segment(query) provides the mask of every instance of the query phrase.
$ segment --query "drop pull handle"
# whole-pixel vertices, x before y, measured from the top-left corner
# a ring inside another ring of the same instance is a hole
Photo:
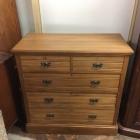
[[[45,99],[45,103],[52,103],[53,102],[53,98],[45,98],[44,101]]]
[[[90,104],[97,104],[99,99],[88,99],[90,100]]]
[[[94,86],[99,86],[100,85],[100,81],[91,81],[91,85]]]
[[[97,118],[97,115],[89,115],[88,118],[93,120]]]
[[[41,62],[41,66],[44,67],[48,67],[52,64],[49,62]]]
[[[49,120],[50,119],[54,118],[54,114],[46,114],[46,116]]]
[[[97,69],[98,69],[102,68],[103,64],[101,63],[93,63],[93,67]]]
[[[45,85],[51,85],[52,84],[52,80],[44,80],[41,82]]]

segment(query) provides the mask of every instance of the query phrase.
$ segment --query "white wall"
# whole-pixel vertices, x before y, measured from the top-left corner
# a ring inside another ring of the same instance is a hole
[[[41,14],[42,23],[43,27],[43,32],[50,33],[121,33],[123,37],[127,40],[129,31],[134,4],[135,0],[40,0]]]
[[[127,41],[129,30],[132,15],[134,3],[135,0],[40,0],[41,14],[43,30],[43,32],[50,33],[121,33],[122,35],[125,39]],[[16,0],[17,7],[19,18],[22,35],[23,36],[30,32],[34,32],[34,27],[32,11],[31,0]]]
[[[33,17],[32,10],[31,1],[29,0],[16,0],[16,2],[18,14],[20,25],[22,36],[24,36],[28,33],[30,32],[34,32],[34,26]]]

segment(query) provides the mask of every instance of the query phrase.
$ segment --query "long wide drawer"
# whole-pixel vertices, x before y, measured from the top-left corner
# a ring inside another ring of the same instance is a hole
[[[52,89],[50,88],[56,89],[54,88],[58,89],[70,87],[73,89],[78,88],[76,87],[81,87],[82,89],[87,88],[94,89],[92,88],[97,89],[104,88],[118,88],[119,84],[120,75],[105,75],[91,74],[87,75],[77,74],[70,76],[72,75],[66,74],[61,74],[63,75],[58,74],[50,75],[51,74],[35,73],[24,73],[24,77],[25,85],[26,89],[34,88],[47,89]]]
[[[80,73],[121,73],[123,64],[123,57],[73,57],[73,72]]]
[[[109,109],[113,109],[115,108],[116,98],[116,94],[93,94],[85,93],[81,94],[77,93],[52,93],[34,92],[27,92],[27,96],[29,107],[30,108],[35,108],[33,109],[42,108],[46,109],[53,108],[72,108],[91,109],[95,108],[96,109],[104,109],[108,108]]]
[[[48,110],[42,109],[30,109],[30,112],[31,122],[36,122],[50,124],[69,124],[100,124],[98,125],[107,124],[112,124],[113,122],[114,114],[114,110],[86,110],[80,109],[82,110],[74,109],[46,109]]]
[[[48,72],[46,71],[51,72],[69,72],[70,70],[70,58],[65,56],[21,56],[21,63],[22,71],[25,72]]]

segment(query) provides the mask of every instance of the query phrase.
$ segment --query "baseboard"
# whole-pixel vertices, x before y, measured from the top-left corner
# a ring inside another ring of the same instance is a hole
[[[32,133],[38,133],[43,134],[41,133],[50,134],[71,134],[75,135],[73,134],[80,135],[84,134],[87,135],[85,134],[98,135],[117,135],[118,130],[118,126],[116,125],[78,125],[62,124],[57,124],[53,125],[49,124],[50,125],[43,124],[31,123],[27,123],[26,128],[27,132]]]

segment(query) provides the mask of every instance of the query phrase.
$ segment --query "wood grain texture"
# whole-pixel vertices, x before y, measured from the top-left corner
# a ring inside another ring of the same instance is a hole
[[[96,94],[82,93],[84,94],[78,93],[53,93],[35,92],[27,92],[27,97],[29,104],[29,108],[32,109],[47,109],[52,108],[52,109],[56,108],[60,109],[61,108],[70,108],[75,109],[73,108],[80,109],[107,109],[105,108],[111,109],[115,109],[116,98],[116,94]],[[50,103],[49,103],[45,101],[47,98],[51,98],[54,100]],[[96,100],[94,99],[99,100],[96,102],[92,102],[89,100]]]
[[[94,87],[96,88],[89,86],[81,88],[81,86],[77,86],[73,87],[69,86],[54,87],[36,86],[26,85],[26,91],[32,91],[30,92],[34,91],[47,92],[74,92],[72,91],[80,93],[83,92],[92,92],[95,93],[93,92],[101,93],[105,93],[103,94],[109,93],[114,93],[112,94],[117,93],[118,93],[118,88],[112,88],[108,87],[104,88],[105,87],[98,88]]]
[[[59,77],[51,76],[47,75],[49,74],[40,74],[40,76],[39,77],[33,76],[35,77],[26,77],[24,78],[25,84],[25,86],[33,86],[45,88],[49,87],[50,88],[61,87],[63,88],[65,86],[71,86],[72,90],[73,89],[77,86],[81,87],[82,88],[86,87],[97,88],[104,87],[104,88],[108,87],[113,88],[118,88],[119,84],[119,74],[117,78],[117,76],[111,75],[110,77],[107,75],[93,75],[89,74],[89,75],[84,77],[83,75],[81,78],[81,75],[73,76],[67,76],[63,77],[57,76]],[[51,84],[48,85],[43,83],[44,80],[51,81]],[[98,81],[101,83],[99,85],[95,86],[94,87],[94,82],[95,82]],[[93,85],[92,83],[93,81]]]
[[[140,102],[140,93],[139,95],[140,87],[140,53],[140,35],[138,41],[137,45],[136,52],[133,65],[131,74],[129,84],[127,91],[126,97],[123,101],[124,106],[122,106],[121,111],[122,113],[120,117],[119,133],[122,134],[129,136],[131,136],[139,138],[140,136]]]
[[[83,134],[81,135],[87,134],[104,135],[104,134],[107,135],[116,135],[118,130],[118,126],[116,125],[100,125],[100,128],[99,125],[71,125],[73,124],[69,125],[60,125],[62,124],[58,125],[49,125],[41,124],[41,125],[37,123],[29,123],[26,125],[26,129],[28,133],[33,132],[31,133],[36,133],[40,134],[38,133],[57,134]]]
[[[140,77],[139,79],[140,75],[140,35],[138,40],[136,52],[133,65],[132,70],[132,71],[129,84],[128,93],[127,97],[126,97],[124,109],[125,110],[123,114],[122,113],[122,117],[121,124],[126,127],[131,127],[134,121],[134,120],[136,113],[136,112],[138,108],[140,96],[139,95],[139,83]]]
[[[3,117],[7,132],[8,132],[18,118],[22,113],[23,111],[21,105],[20,99],[21,99],[19,91],[20,86],[19,81],[18,75],[17,73],[17,69],[15,69],[15,61],[11,54],[11,50],[17,43],[21,38],[20,28],[18,18],[15,0],[0,0],[0,110],[2,110]]]
[[[64,134],[67,133],[71,134],[76,129],[75,133],[80,133],[91,134],[92,131],[95,135],[100,131],[104,131],[100,133],[112,134],[116,133],[116,125],[123,87],[129,56],[133,52],[119,34],[92,34],[88,35],[80,34],[71,35],[57,34],[29,34],[18,43],[12,51],[20,56],[18,58],[18,62],[20,67],[20,74],[22,77],[21,81],[23,85],[26,106],[30,120],[27,123],[27,132],[37,132],[37,130],[43,133],[49,129],[48,133],[53,133],[60,132]],[[54,70],[48,71],[43,71],[39,69],[40,65],[40,61],[44,61],[49,60],[50,62],[52,58],[52,66]],[[103,63],[103,68],[97,69],[93,71],[93,62]],[[91,106],[89,98],[98,98],[99,103]],[[97,119],[92,120],[88,119],[88,115],[97,115]],[[52,103],[46,104],[46,98],[53,98]],[[46,115],[50,115],[53,114],[54,118],[50,119],[46,118]],[[97,86],[93,86],[94,81],[98,81],[99,85]],[[69,67],[69,71],[65,72],[65,67]],[[97,127],[96,131],[93,130]],[[66,57],[66,60],[62,59]],[[55,126],[59,126],[59,129]],[[27,70],[26,71],[24,65]],[[55,71],[59,68],[59,70]],[[22,63],[22,70],[21,68]]]
[[[135,129],[133,129],[126,127],[122,126],[119,122],[118,124],[119,129],[118,133],[125,136],[129,136],[135,138],[139,138],[140,136],[140,131]]]
[[[75,103],[73,104],[85,103],[92,106],[99,104],[97,105],[104,104],[115,104],[116,96],[115,94],[88,94],[84,93],[82,94],[74,93],[76,94],[72,93],[43,93],[43,92],[38,93],[34,92],[36,93],[27,93],[28,99],[29,102],[32,103],[44,103],[45,105],[45,100],[43,99],[48,98],[53,98],[53,100],[52,104],[57,103]],[[97,104],[94,104],[90,103],[90,99],[98,99],[98,100]],[[56,107],[57,109],[57,106]]]
[[[119,86],[117,99],[116,104],[116,108],[114,116],[114,124],[117,122],[119,110],[120,108],[120,104],[123,90],[125,79],[126,74],[127,70],[127,68],[129,60],[129,56],[125,56],[124,58],[124,62],[122,70],[122,74],[120,80],[120,85]]]
[[[20,78],[20,82],[22,90],[22,93],[24,101],[24,106],[25,108],[27,121],[30,122],[29,109],[26,95],[24,84],[23,76],[22,72],[20,59],[19,55],[15,55],[16,62],[18,70],[19,78]]]
[[[77,62],[82,61],[94,61],[100,63],[101,62],[112,63],[110,62],[115,63],[123,63],[123,61],[124,57],[73,57],[73,61],[76,61],[74,62],[79,61]]]
[[[17,11],[16,7],[15,0],[1,0],[0,3],[0,25],[1,23],[0,30],[0,51],[8,53],[11,53],[11,50],[17,43],[21,38],[21,34],[20,29],[18,18]]]
[[[103,109],[103,110],[110,109],[108,110],[113,109],[115,110],[116,106],[115,108],[115,103],[113,104],[110,103],[111,102],[109,99],[109,101],[110,104],[103,104],[91,105],[87,103],[88,104],[84,103],[76,103],[78,104],[70,103],[67,104],[63,103],[48,104],[42,103],[34,103],[30,102],[29,104],[29,108],[32,109],[48,109],[52,108],[53,109],[57,107],[57,109],[63,109],[70,108],[74,109],[72,108],[80,109],[84,109],[84,110],[88,108],[89,109],[100,109],[98,110]]]
[[[93,61],[85,61],[83,60],[82,62],[76,61],[73,62],[73,66],[74,68],[77,67],[81,67],[78,69],[82,68],[81,69],[85,67],[90,67],[90,69],[97,69],[93,67],[93,64],[100,63],[104,65],[99,69],[120,69],[121,71],[122,67],[122,64],[124,63],[114,63],[116,62],[112,63],[107,63],[100,61],[101,62]]]
[[[5,125],[7,132],[8,132],[11,127],[15,122],[21,114],[22,113],[22,109],[20,101],[19,88],[20,87],[16,71],[14,68],[13,62],[13,58],[11,54],[9,59],[9,54],[7,60],[4,61],[0,66],[0,99],[0,109],[2,112]]]
[[[60,72],[58,71],[66,72],[70,72],[70,62],[64,62],[66,61],[62,62],[55,62],[47,61],[41,60],[43,61],[38,60],[40,61],[36,60],[22,60],[21,63],[23,72]],[[45,67],[41,65],[42,61],[43,63],[45,62],[49,62],[50,64],[50,66],[49,67]]]
[[[61,34],[55,35],[57,34],[28,34],[12,49],[12,52],[17,53],[15,52],[20,52],[20,53],[24,52],[24,53],[28,52],[37,53],[35,52],[42,53],[40,52],[53,53],[71,53],[75,54],[75,53],[102,54],[118,53],[119,54],[132,54],[133,52],[132,50],[119,34],[76,34],[72,35],[64,34],[63,35]]]
[[[30,109],[31,122],[34,122],[43,123],[43,122],[47,124],[80,124],[88,124],[93,125],[97,124],[101,125],[105,124],[107,125],[112,124],[114,115],[114,110],[107,110],[109,111],[103,110],[92,110],[74,109]],[[45,116],[50,114],[53,114],[54,116],[54,117],[50,119]],[[89,118],[89,115],[96,115],[96,118],[94,119]]]
[[[31,109],[30,112],[31,118],[31,122],[41,123],[52,124],[84,124],[97,125],[95,124],[101,125],[105,125],[103,124],[110,125],[111,125],[113,121],[114,113],[114,111],[110,110],[109,111],[101,110],[88,110],[83,112],[83,110],[82,109],[80,113],[80,110],[73,112],[74,110],[69,112],[65,110],[64,111],[59,109],[57,109],[57,113],[55,109],[39,110],[35,110]],[[53,114],[55,116],[49,120],[46,115],[50,114]],[[94,119],[90,119],[89,116],[90,115],[96,115],[96,118]]]
[[[140,103],[139,105],[140,101],[140,97],[139,93],[140,89],[139,82],[140,84],[140,71],[137,78],[137,82],[135,86],[135,91],[134,89],[135,95],[134,94],[133,99],[131,103],[131,108],[134,108],[132,109],[134,110],[131,109],[131,111],[132,115],[130,116],[128,116],[127,121],[127,126],[132,126],[130,127],[138,130],[140,130],[140,124],[139,120],[140,116],[139,111],[140,107],[139,109]],[[132,125],[133,122],[133,127]]]
[[[7,54],[7,53],[0,52],[0,65],[3,64],[6,60],[12,56],[11,54]]]
[[[59,56],[61,55],[55,56],[41,55],[22,55],[20,56],[21,60],[34,60],[32,61],[40,60],[41,61],[42,60],[52,62],[62,62],[60,61],[64,62],[67,61],[67,63],[70,59],[70,57],[66,56]]]

